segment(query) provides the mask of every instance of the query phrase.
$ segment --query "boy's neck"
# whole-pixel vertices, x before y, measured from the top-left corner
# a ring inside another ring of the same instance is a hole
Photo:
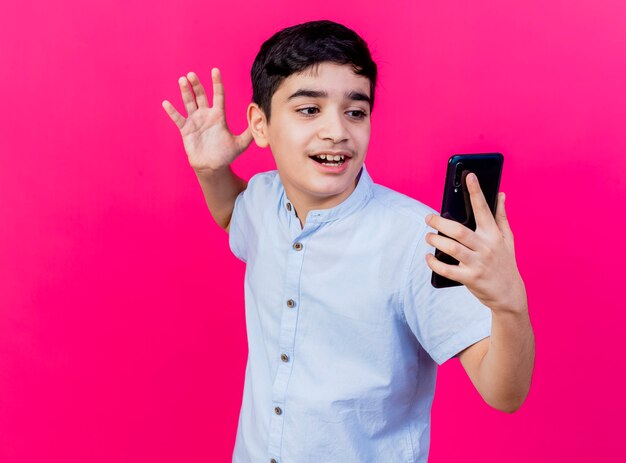
[[[351,187],[343,192],[339,195],[328,198],[319,199],[302,194],[297,191],[290,191],[290,187],[285,187],[285,192],[287,197],[291,203],[299,220],[301,225],[301,229],[303,229],[309,212],[312,210],[328,209],[337,206],[351,195],[355,189],[361,175],[357,175]]]

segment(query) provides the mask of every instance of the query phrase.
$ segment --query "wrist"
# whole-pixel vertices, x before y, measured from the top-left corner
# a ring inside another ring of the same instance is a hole
[[[226,173],[230,170],[230,165],[226,165],[215,168],[206,167],[198,168],[193,168],[194,171],[197,177],[208,178]]]
[[[504,319],[510,318],[519,320],[524,319],[528,319],[529,315],[528,308],[528,304],[525,297],[519,300],[513,301],[503,305],[499,305],[496,307],[490,307],[494,317]]]

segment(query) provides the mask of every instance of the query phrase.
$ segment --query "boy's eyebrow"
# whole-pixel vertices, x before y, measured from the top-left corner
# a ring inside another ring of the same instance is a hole
[[[299,89],[288,97],[287,101],[300,97],[321,98],[328,98],[328,92],[324,91],[308,89]],[[345,93],[345,98],[350,100],[357,101],[363,101],[367,102],[371,104],[371,100],[364,92],[358,91],[353,90]]]

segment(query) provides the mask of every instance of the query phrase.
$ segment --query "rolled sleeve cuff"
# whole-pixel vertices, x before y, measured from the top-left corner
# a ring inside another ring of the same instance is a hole
[[[462,331],[458,332],[434,348],[430,353],[431,356],[436,363],[440,365],[461,351],[475,343],[491,335],[491,330],[492,320],[491,315],[487,318],[482,319],[472,324]]]

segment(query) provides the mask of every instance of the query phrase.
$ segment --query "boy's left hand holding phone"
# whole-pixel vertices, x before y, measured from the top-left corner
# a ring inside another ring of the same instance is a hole
[[[508,312],[518,313],[527,311],[527,298],[524,284],[516,264],[513,235],[506,216],[504,193],[499,192],[495,217],[492,214],[481,190],[476,175],[472,173],[467,175],[466,181],[476,222],[475,231],[457,222],[432,214],[426,216],[426,224],[447,236],[443,236],[435,233],[427,233],[426,238],[427,243],[453,257],[459,261],[459,265],[449,265],[439,261],[432,253],[426,256],[427,263],[431,270],[443,276],[462,283],[485,305],[495,312],[503,313]]]

